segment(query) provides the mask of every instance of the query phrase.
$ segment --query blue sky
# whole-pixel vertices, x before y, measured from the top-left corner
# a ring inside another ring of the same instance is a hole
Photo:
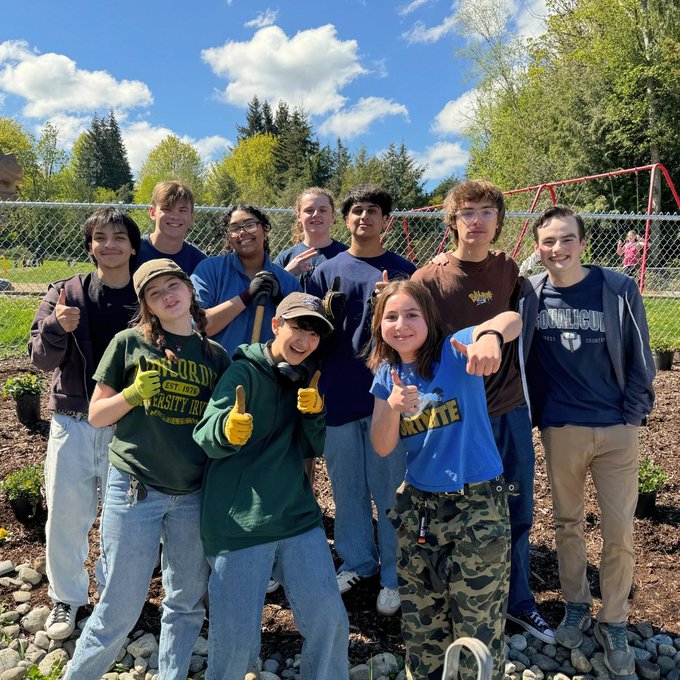
[[[257,0],[205,0],[195,3],[118,0],[114,4],[85,0],[26,0],[2,4],[0,11],[0,115],[15,118],[37,135],[48,119],[58,126],[66,149],[96,114],[105,115],[112,106],[119,120],[133,170],[137,171],[149,151],[170,132],[195,144],[205,161],[216,159],[236,141],[236,125],[244,122],[247,103],[255,93],[275,105],[283,97],[291,107],[302,105],[309,115],[322,144],[333,144],[338,135],[355,151],[364,144],[370,153],[379,153],[391,142],[402,143],[427,167],[426,177],[430,184],[464,169],[467,153],[460,133],[472,104],[475,84],[471,64],[455,53],[463,44],[456,18],[468,0],[410,0],[387,2],[354,0],[261,2]],[[544,0],[485,0],[505,9],[509,27],[523,35],[539,35],[545,10]]]

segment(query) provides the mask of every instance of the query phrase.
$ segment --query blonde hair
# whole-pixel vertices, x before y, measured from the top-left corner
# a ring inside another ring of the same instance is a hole
[[[333,219],[335,219],[335,200],[331,191],[325,188],[317,187],[309,187],[301,192],[297,197],[295,201],[294,208],[296,217],[296,221],[292,227],[291,232],[291,240],[294,245],[304,240],[304,230],[298,216],[301,206],[303,198],[308,195],[315,196],[324,196],[328,199],[333,215]]]

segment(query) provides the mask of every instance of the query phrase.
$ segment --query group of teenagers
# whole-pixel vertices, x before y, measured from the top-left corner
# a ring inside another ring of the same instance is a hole
[[[592,621],[583,521],[586,474],[593,476],[601,512],[601,606],[594,631],[613,675],[632,674],[635,664],[626,639],[627,601],[633,574],[633,516],[637,494],[638,428],[652,408],[654,370],[642,300],[631,278],[579,261],[586,242],[583,220],[566,206],[550,206],[533,223],[534,249],[546,271],[523,281],[511,256],[491,249],[503,227],[505,207],[501,190],[485,180],[459,182],[445,198],[445,220],[455,246],[421,268],[383,247],[381,240],[393,206],[389,193],[375,184],[351,189],[339,208],[349,232],[349,247],[330,238],[337,209],[330,191],[310,187],[297,198],[293,246],[270,260],[268,215],[253,205],[234,205],[223,214],[224,254],[208,258],[184,238],[194,219],[193,195],[187,186],[170,180],[155,187],[149,212],[156,229],[142,239],[136,223],[116,208],[97,209],[83,225],[84,246],[96,269],[51,285],[33,321],[28,351],[35,366],[53,372],[49,408],[53,411],[45,467],[48,510],[46,558],[53,608],[44,627],[53,640],[72,635],[78,608],[88,603],[88,537],[101,501],[100,558],[96,565],[99,599],[80,636],[65,675],[68,680],[96,680],[109,669],[141,613],[160,550],[163,590],[158,666],[162,680],[184,680],[209,601],[208,679],[240,680],[254,671],[260,648],[261,617],[266,595],[282,585],[304,642],[299,669],[302,680],[340,680],[348,677],[348,616],[341,595],[376,573],[381,583],[375,606],[381,615],[401,614],[408,679],[441,679],[447,646],[461,636],[477,638],[490,647],[496,680],[503,678],[506,617],[544,642],[577,648]],[[539,613],[529,583],[534,469],[532,423],[540,428],[552,493],[558,562],[566,614],[554,632]],[[314,494],[314,459],[324,455],[335,503],[334,548],[341,562],[336,571]],[[461,659],[463,678],[476,675],[473,658]]]

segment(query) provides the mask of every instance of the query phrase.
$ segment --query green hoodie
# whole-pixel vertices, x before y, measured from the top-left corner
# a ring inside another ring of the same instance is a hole
[[[300,386],[279,377],[265,355],[266,346],[261,344],[239,346],[233,356],[233,362],[219,381],[200,421],[194,431],[194,439],[205,451],[209,459],[203,479],[203,500],[201,518],[201,535],[206,555],[214,555],[295,536],[321,525],[321,515],[303,466],[303,459],[322,455],[325,438],[325,412],[314,415],[303,414],[297,410],[297,391]],[[244,386],[246,397],[246,411],[253,416],[253,434],[244,446],[231,445],[224,436],[224,423],[235,401],[235,387],[240,384]]]

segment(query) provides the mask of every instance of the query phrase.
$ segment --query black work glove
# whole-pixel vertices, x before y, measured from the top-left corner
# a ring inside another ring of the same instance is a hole
[[[335,277],[330,288],[322,299],[322,303],[327,316],[333,325],[342,318],[347,301],[347,295],[340,291],[340,277]]]
[[[248,306],[255,300],[259,303],[263,303],[267,297],[271,297],[275,305],[280,297],[280,286],[277,278],[272,272],[266,271],[260,271],[253,277],[248,288],[243,291],[239,296],[245,305]]]

